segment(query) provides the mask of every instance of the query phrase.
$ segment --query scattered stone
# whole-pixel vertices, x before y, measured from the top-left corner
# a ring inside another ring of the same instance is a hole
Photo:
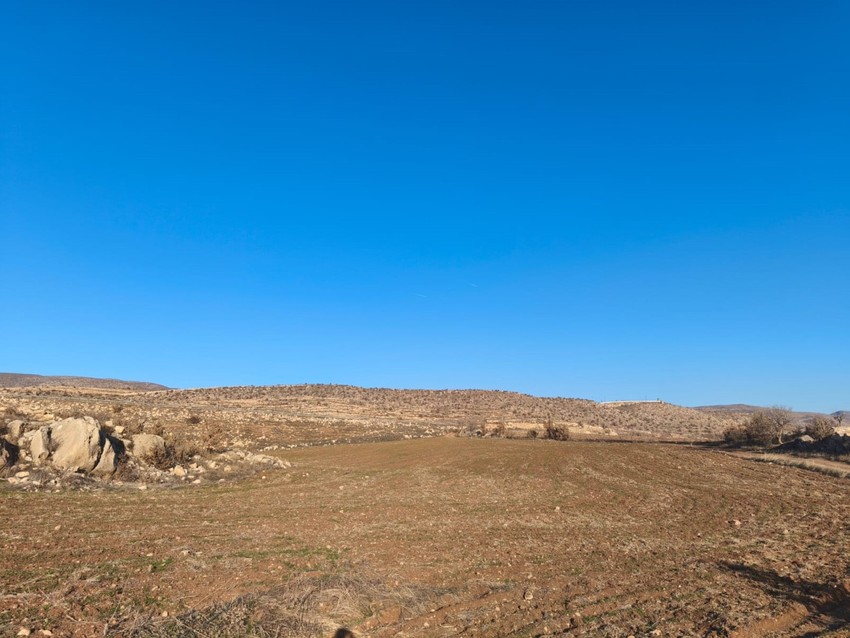
[[[177,465],[170,471],[174,476],[182,478],[186,476],[187,472],[185,468],[181,465]]]

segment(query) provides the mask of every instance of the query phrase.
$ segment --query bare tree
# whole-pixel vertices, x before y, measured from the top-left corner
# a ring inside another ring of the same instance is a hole
[[[782,444],[782,436],[790,427],[793,423],[793,417],[789,408],[777,406],[754,413],[744,428],[744,436],[749,444],[765,446],[776,444]]]

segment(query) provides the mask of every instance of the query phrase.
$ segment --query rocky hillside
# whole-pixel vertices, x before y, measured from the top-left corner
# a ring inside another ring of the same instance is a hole
[[[508,435],[525,436],[532,429],[541,430],[547,422],[568,428],[576,437],[665,440],[717,440],[725,428],[746,418],[736,414],[708,413],[661,402],[604,404],[582,399],[536,397],[512,392],[469,390],[405,390],[373,389],[336,385],[296,385],[292,386],[254,386],[139,392],[95,389],[32,387],[0,389],[0,408],[9,408],[39,419],[92,415],[103,423],[126,428],[128,432],[163,431],[211,441],[263,447],[469,433],[503,429]]]
[[[16,388],[25,387],[55,386],[123,390],[146,391],[167,389],[167,387],[156,383],[71,376],[47,376],[32,374],[8,373],[0,373],[0,387]]]

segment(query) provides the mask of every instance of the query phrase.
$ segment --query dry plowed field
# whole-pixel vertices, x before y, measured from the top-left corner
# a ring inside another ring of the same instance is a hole
[[[437,438],[286,451],[293,468],[226,484],[145,490],[110,488],[93,492],[23,493],[0,487],[0,634],[14,636],[24,627],[36,635],[131,636],[331,636],[336,625],[348,624],[358,636],[781,636],[850,635],[850,484],[846,479],[734,457],[718,451],[682,445]]]

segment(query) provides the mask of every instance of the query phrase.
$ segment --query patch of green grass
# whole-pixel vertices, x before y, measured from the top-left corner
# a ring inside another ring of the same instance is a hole
[[[174,559],[169,557],[159,561],[155,561],[149,564],[149,571],[153,573],[165,571],[174,561]]]

